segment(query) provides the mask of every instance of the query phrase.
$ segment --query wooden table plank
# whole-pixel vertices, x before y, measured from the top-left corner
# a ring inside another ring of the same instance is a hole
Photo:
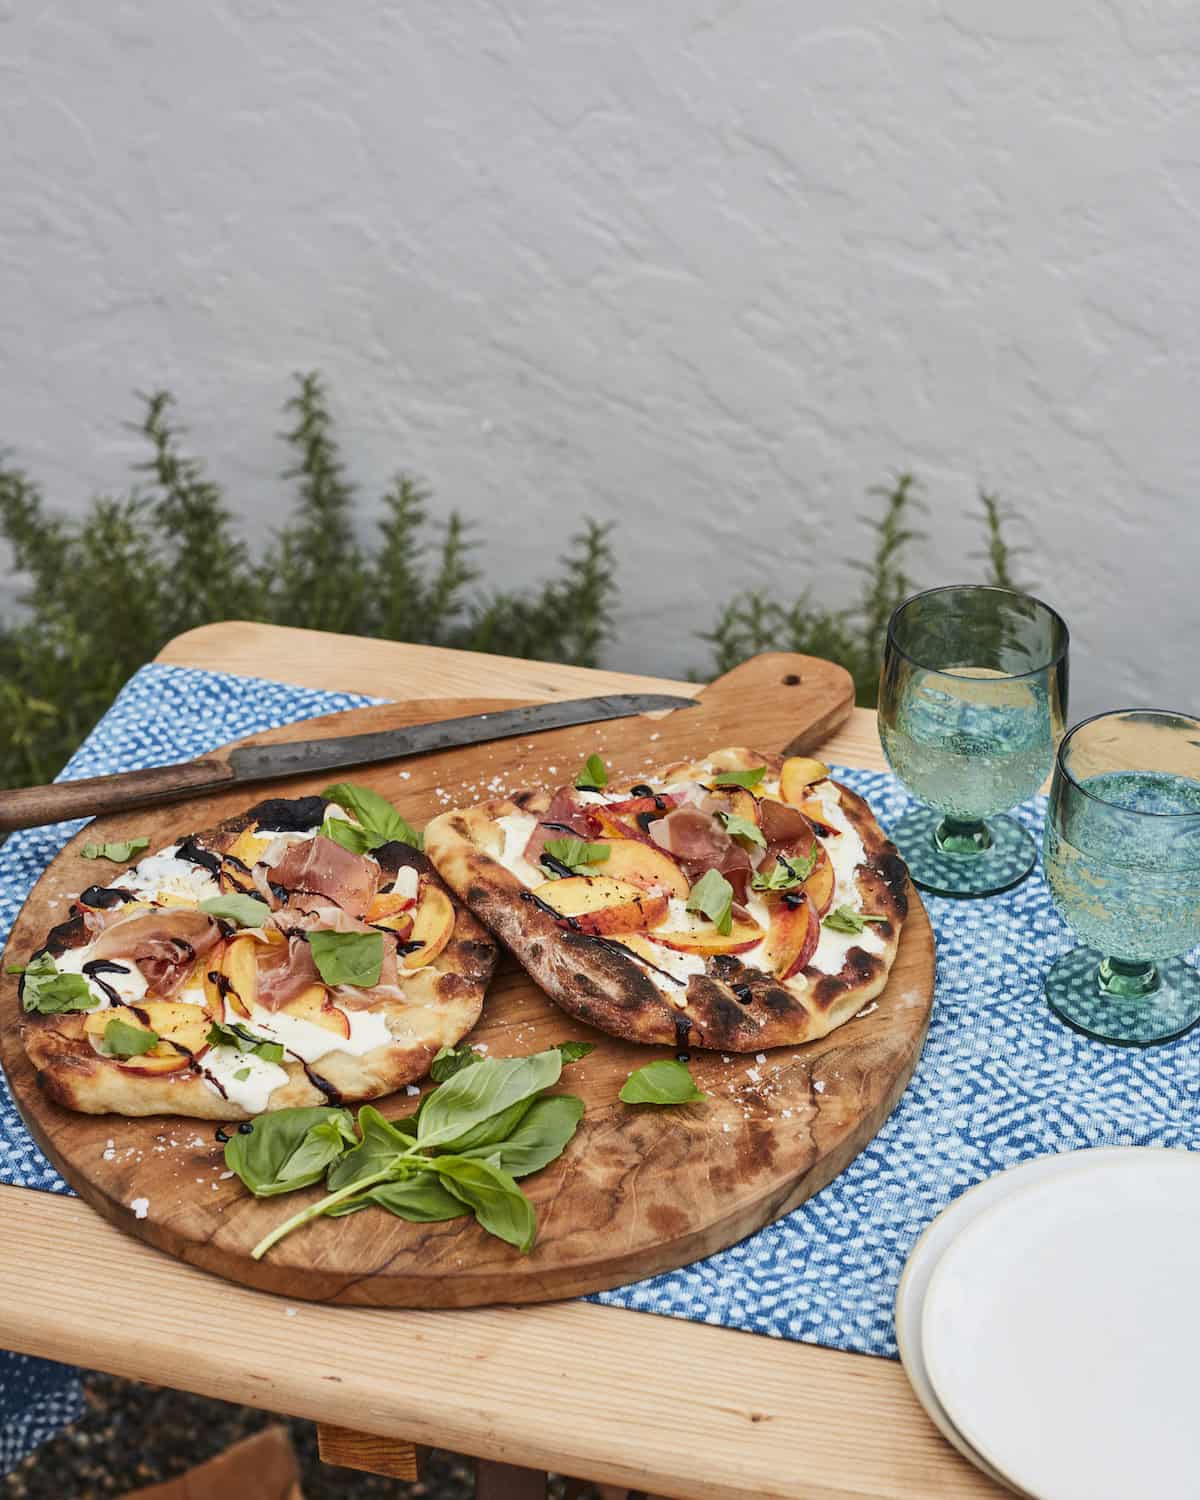
[[[932,1428],[897,1363],[583,1302],[429,1313],[297,1305],[213,1279],[122,1235],[76,1200],[0,1186],[0,1345],[366,1432],[693,1500],[968,1500],[1005,1493],[962,1460]],[[402,698],[453,692],[536,698],[644,687],[693,692],[695,685],[405,646],[225,621],[173,641],[159,660]],[[873,714],[859,710],[822,752],[842,763],[882,767]],[[112,1313],[111,1276],[119,1264],[123,1287],[138,1287],[136,1316]]]

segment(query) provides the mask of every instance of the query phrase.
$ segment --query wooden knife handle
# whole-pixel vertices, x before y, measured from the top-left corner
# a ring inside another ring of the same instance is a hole
[[[172,765],[0,792],[0,833],[81,817],[92,816],[179,799],[197,791],[234,781],[234,772],[227,762],[214,757]]]

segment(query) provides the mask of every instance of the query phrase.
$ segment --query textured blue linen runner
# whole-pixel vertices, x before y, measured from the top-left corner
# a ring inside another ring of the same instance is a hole
[[[929,1035],[916,1075],[890,1120],[857,1159],[811,1202],[742,1243],[686,1268],[595,1296],[595,1301],[854,1351],[894,1356],[892,1304],[903,1262],[924,1226],[959,1194],[984,1178],[1028,1158],[1090,1146],[1141,1145],[1196,1148],[1200,1141],[1200,1033],[1143,1052],[1094,1043],[1057,1023],[1040,996],[1044,970],[1074,941],[1054,911],[1040,869],[1013,892],[979,902],[926,898],[938,947],[937,997]],[[235,738],[301,719],[381,700],[152,664],[136,674],[63,773],[70,778],[187,759]],[[5,936],[31,885],[80,823],[16,833],[0,852],[0,940]],[[29,1376],[0,1366],[0,1466],[56,1429],[44,1396],[31,1403]],[[0,1088],[0,1181],[56,1192],[71,1192],[31,1142],[6,1092]],[[912,805],[891,774],[850,769],[835,774],[868,799],[886,827]],[[1045,799],[1036,799],[1016,814],[1040,842]],[[59,1372],[64,1401],[71,1400],[70,1372],[33,1363]],[[23,1418],[26,1436],[7,1439]],[[38,1411],[37,1428],[28,1426],[30,1405]]]

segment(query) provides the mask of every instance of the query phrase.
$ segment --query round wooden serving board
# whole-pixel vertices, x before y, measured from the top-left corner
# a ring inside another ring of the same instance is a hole
[[[320,1190],[259,1202],[227,1175],[212,1124],[171,1117],[140,1120],[72,1114],[44,1100],[19,1040],[15,978],[3,978],[0,1054],[18,1107],[45,1153],[86,1202],[118,1226],[198,1267],[288,1297],[364,1305],[442,1307],[549,1300],[605,1289],[682,1265],[730,1245],[794,1208],[830,1181],[869,1141],[896,1104],[913,1071],[927,1030],[934,985],[934,944],[926,913],[910,886],[910,912],[887,989],[862,1014],[822,1040],[756,1056],[693,1052],[692,1071],[707,1101],[687,1108],[629,1107],[616,1096],[629,1071],[670,1051],[622,1043],[587,1028],[559,1011],[508,956],[501,963],[472,1040],[498,1056],[532,1052],[571,1037],[593,1041],[597,1050],[565,1071],[561,1087],[586,1099],[586,1115],[564,1157],[523,1183],[539,1214],[538,1242],[524,1258],[468,1220],[417,1226],[376,1211],[316,1223],[282,1241],[259,1263],[248,1252],[265,1233]],[[616,779],[728,744],[801,752],[819,744],[850,710],[849,680],[840,668],[802,656],[759,656],[701,691],[696,709],[552,732],[341,773],[378,788],[416,825],[450,805],[467,805],[525,786],[568,782],[591,751],[605,756]],[[332,776],[248,788],[98,820],[72,841],[43,875],[14,926],[6,958],[23,963],[97,872],[79,853],[83,841],[149,835],[151,850],[226,818],[268,795],[297,796],[320,790]],[[257,742],[379,729],[513,706],[493,700],[447,700],[375,707],[303,722],[256,738]],[[417,1102],[402,1092],[382,1102],[384,1114],[408,1114]],[[130,1204],[143,1198],[148,1206],[139,1219]]]

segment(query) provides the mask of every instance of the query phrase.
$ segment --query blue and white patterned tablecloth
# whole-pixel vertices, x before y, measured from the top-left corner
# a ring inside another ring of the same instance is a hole
[[[1121,1144],[1200,1147],[1200,1033],[1149,1051],[1110,1048],[1077,1035],[1054,1020],[1041,998],[1041,978],[1052,959],[1072,944],[1038,871],[1012,893],[982,901],[927,900],[939,947],[936,1005],[923,1058],[898,1108],[872,1143],[829,1187],[788,1217],[735,1247],[675,1272],[598,1295],[596,1301],[855,1351],[893,1355],[892,1302],[903,1262],[924,1225],[967,1187],[1023,1159],[1088,1146]],[[186,759],[237,737],[300,719],[378,701],[355,695],[324,693],[252,679],[153,665],[136,674],[63,774],[73,777]],[[78,823],[16,834],[0,852],[0,939],[6,934],[31,885]],[[70,1191],[32,1144],[6,1094],[0,1093],[0,1181],[60,1192]],[[869,800],[887,826],[910,805],[888,773],[850,770],[836,773]],[[1044,798],[1017,814],[1040,841]],[[7,1372],[0,1365],[0,1422],[6,1417]]]

